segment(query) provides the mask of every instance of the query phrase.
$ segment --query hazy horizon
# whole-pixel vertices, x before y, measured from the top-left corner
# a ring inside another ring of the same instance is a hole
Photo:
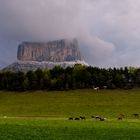
[[[115,1],[111,0],[49,0],[11,0],[13,1],[5,0],[0,0],[0,20],[1,18],[0,27],[0,67],[3,67],[17,60],[17,47],[21,42],[26,41],[38,42],[42,41],[46,42],[66,38],[77,38],[79,42],[81,53],[84,58],[86,62],[93,66],[106,67],[116,67],[133,66],[140,67],[139,59],[140,60],[140,18],[140,1],[138,0],[119,0]]]

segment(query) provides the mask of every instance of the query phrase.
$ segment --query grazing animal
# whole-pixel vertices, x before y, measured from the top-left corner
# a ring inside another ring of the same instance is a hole
[[[122,120],[123,118],[122,117],[118,117],[118,120]]]
[[[73,120],[80,120],[80,118],[76,118]]]
[[[69,117],[68,120],[73,120],[73,118],[71,117]]]
[[[82,116],[78,117],[82,120],[86,120],[86,118]]]
[[[95,119],[100,119],[102,117],[98,116],[95,116]]]
[[[104,89],[107,89],[107,86],[103,86]]]
[[[139,114],[136,113],[132,115],[135,117],[136,118],[140,117],[139,116]]]
[[[95,87],[94,90],[98,91],[99,89],[99,87]]]
[[[105,118],[100,118],[100,121],[105,121],[107,119]]]
[[[95,116],[91,116],[91,118],[95,118]]]

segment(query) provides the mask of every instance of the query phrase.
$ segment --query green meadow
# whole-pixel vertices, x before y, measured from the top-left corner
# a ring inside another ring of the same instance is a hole
[[[0,139],[5,140],[40,140],[44,139],[49,140],[106,140],[140,140],[140,118],[136,118],[132,115],[135,113],[140,114],[140,89],[128,90],[101,90],[97,91],[86,89],[88,90],[55,91],[43,91],[18,92],[14,92],[0,91]],[[99,115],[108,119],[102,122],[91,118],[92,115]],[[67,119],[70,117],[78,117],[80,116],[85,116],[87,120],[83,120],[77,121],[73,120],[71,121]],[[122,121],[117,119],[120,113],[125,115]]]

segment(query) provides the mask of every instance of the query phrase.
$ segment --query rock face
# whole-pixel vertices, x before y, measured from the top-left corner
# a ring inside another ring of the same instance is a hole
[[[35,70],[39,68],[42,69],[51,69],[57,65],[61,66],[62,67],[74,66],[76,64],[88,65],[82,58],[79,50],[78,41],[75,39],[71,40],[63,39],[64,40],[59,40],[45,43],[25,42],[19,45],[18,50],[17,57],[18,61],[10,65],[3,69],[4,70],[23,71]]]
[[[54,41],[46,43],[40,43],[24,42],[18,46],[18,52],[17,56],[18,60],[23,61],[37,61],[41,62],[43,61],[58,62],[71,61],[82,60],[81,57],[78,45],[78,41],[75,39],[71,41],[72,40],[68,40],[64,39],[62,40]]]

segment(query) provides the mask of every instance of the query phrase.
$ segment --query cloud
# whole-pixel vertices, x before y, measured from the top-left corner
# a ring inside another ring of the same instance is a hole
[[[140,31],[140,8],[139,10],[140,5],[140,1],[138,0],[122,0],[124,1],[119,0],[117,1],[107,0],[104,2],[101,0],[97,4],[96,8],[95,8],[92,16],[90,17],[94,17],[93,19],[89,18],[91,19],[90,26],[92,31],[101,38],[108,41],[113,43],[115,46],[115,52],[113,52],[110,61],[107,57],[106,61],[108,65],[115,66],[129,66],[131,65],[136,66],[140,66],[139,60],[140,58],[138,54],[140,51],[139,44],[140,46],[140,35],[139,37]],[[92,7],[91,10],[92,12]]]
[[[5,0],[0,0],[0,20],[1,18],[0,27],[0,49],[3,51],[0,51],[0,59],[8,63],[16,60],[16,54],[17,44],[23,41],[45,41],[66,38],[70,38],[77,37],[80,43],[80,47],[82,54],[87,62],[93,65],[104,67],[115,66],[129,65],[130,64],[139,65],[138,59],[139,45],[140,21],[139,8],[140,4],[139,0],[119,0],[115,1],[109,0],[103,1],[105,0],[23,0],[11,0],[13,1]]]

